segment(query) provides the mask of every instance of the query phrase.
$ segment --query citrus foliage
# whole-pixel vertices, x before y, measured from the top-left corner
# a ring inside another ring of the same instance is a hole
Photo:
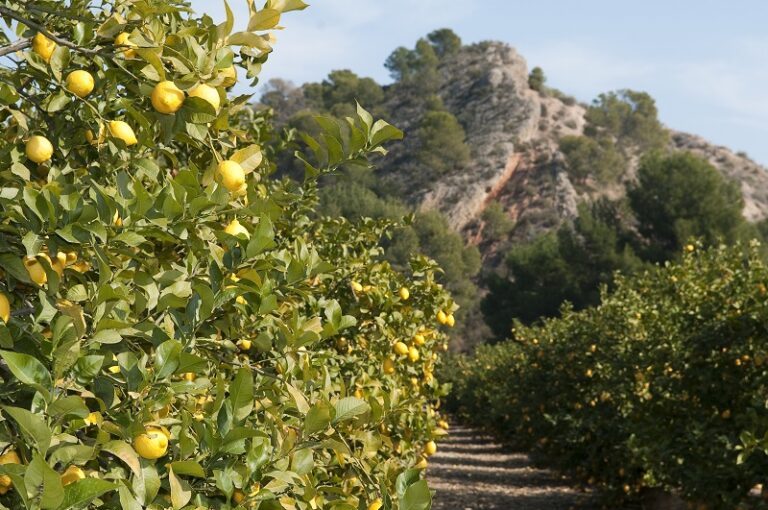
[[[242,75],[255,80],[271,49],[271,34],[285,12],[306,8],[301,0],[270,0],[259,10],[250,2],[248,30],[233,33],[234,20],[227,4],[225,23],[193,15],[182,1],[24,2],[0,1],[0,14],[19,37],[1,50],[13,56],[0,71],[4,142],[0,147],[0,399],[0,508],[215,509],[245,508],[284,509],[428,508],[431,496],[420,474],[442,430],[434,408],[443,389],[432,376],[446,338],[438,328],[453,325],[453,302],[434,278],[439,269],[430,259],[414,257],[408,277],[381,260],[380,238],[393,226],[388,222],[364,221],[359,224],[315,215],[318,177],[347,164],[368,165],[368,156],[402,133],[360,109],[344,120],[319,119],[319,137],[302,136],[313,157],[303,162],[307,176],[302,183],[270,178],[287,141],[275,137],[268,118],[247,108],[249,96],[229,97],[226,90]],[[409,347],[405,356],[392,351],[398,341]]]
[[[768,354],[764,327],[768,319],[768,270],[756,247],[717,247],[705,251],[688,244],[681,262],[631,277],[618,277],[615,292],[602,294],[602,305],[579,312],[563,308],[562,318],[548,320],[540,327],[516,327],[512,341],[479,349],[474,358],[457,358],[456,365],[444,371],[453,381],[457,407],[465,417],[493,429],[517,445],[538,452],[553,465],[584,482],[601,486],[618,499],[632,498],[649,486],[681,491],[686,498],[725,510],[747,502],[750,489],[765,480],[768,421],[765,399]]]

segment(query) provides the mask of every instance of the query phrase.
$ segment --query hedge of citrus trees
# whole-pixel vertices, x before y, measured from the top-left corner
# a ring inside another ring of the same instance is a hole
[[[613,504],[640,496],[649,487],[680,494],[696,508],[726,509],[760,507],[760,499],[748,495],[751,489],[767,481],[768,465],[768,315],[768,269],[756,244],[751,246],[719,247],[704,250],[695,244],[686,245],[682,261],[630,278],[618,277],[615,292],[603,292],[601,306],[576,313],[566,307],[561,319],[548,320],[538,327],[515,326],[511,341],[479,349],[474,357],[457,358],[446,374],[453,381],[456,412],[498,433],[517,446],[532,450],[544,461],[590,485],[602,487]]]
[[[415,257],[407,276],[381,262],[379,243],[393,225],[366,220],[358,224],[316,215],[318,178],[346,164],[368,165],[368,156],[402,133],[358,107],[356,115],[341,121],[319,119],[320,136],[272,131],[269,114],[248,108],[249,97],[227,93],[239,78],[255,79],[272,49],[273,35],[284,13],[306,7],[300,0],[268,0],[262,9],[250,1],[247,29],[233,33],[235,19],[224,1],[225,22],[197,16],[180,0],[151,1],[1,0],[0,16],[16,39],[1,41],[0,100],[3,136],[0,153],[0,508],[55,509],[85,508],[114,509],[429,509],[431,496],[421,474],[445,425],[435,410],[444,391],[433,376],[455,305],[434,278],[439,270],[428,258]],[[300,142],[307,146],[304,182],[272,179],[278,155]]]

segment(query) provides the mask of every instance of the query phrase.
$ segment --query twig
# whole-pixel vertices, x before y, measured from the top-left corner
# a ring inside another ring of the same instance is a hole
[[[96,49],[83,48],[74,43],[53,34],[43,26],[21,15],[17,12],[6,7],[0,6],[0,13],[18,21],[44,35],[53,41],[63,46],[67,47],[84,54],[92,55],[96,55],[99,53]]]
[[[0,48],[0,57],[25,49],[31,45],[31,41],[28,37],[17,41],[7,46]]]

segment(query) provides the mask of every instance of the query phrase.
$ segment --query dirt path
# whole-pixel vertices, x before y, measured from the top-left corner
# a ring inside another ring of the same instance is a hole
[[[433,503],[433,510],[564,510],[573,508],[586,509],[595,508],[590,502],[590,496],[571,487],[551,472],[532,467],[528,455],[510,452],[475,430],[461,427],[451,427],[450,437],[439,444],[438,453],[430,459],[428,477],[430,485],[436,492]]]

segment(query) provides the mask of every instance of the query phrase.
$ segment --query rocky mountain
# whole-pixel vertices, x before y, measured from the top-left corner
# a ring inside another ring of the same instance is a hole
[[[421,181],[408,174],[407,162],[419,142],[413,135],[392,147],[391,154],[382,162],[386,178],[400,183],[408,201],[423,210],[436,209],[444,213],[454,228],[463,233],[469,242],[478,243],[482,238],[483,227],[482,213],[491,201],[498,201],[514,222],[513,239],[527,239],[574,216],[579,202],[602,196],[617,198],[624,192],[623,182],[631,178],[639,158],[630,158],[629,170],[616,183],[578,188],[568,175],[565,156],[558,147],[562,136],[584,134],[586,107],[555,91],[544,93],[532,89],[529,84],[529,69],[525,59],[512,47],[498,42],[484,42],[468,46],[445,58],[439,67],[440,77],[439,95],[445,106],[463,125],[471,152],[470,161],[457,170],[433,180]],[[744,155],[739,155],[724,147],[714,145],[695,135],[670,130],[670,148],[690,151],[705,158],[726,176],[740,183],[745,202],[744,215],[751,222],[768,217],[768,171]],[[386,106],[391,115],[391,121],[408,133],[415,133],[424,106],[405,94],[390,94]]]

